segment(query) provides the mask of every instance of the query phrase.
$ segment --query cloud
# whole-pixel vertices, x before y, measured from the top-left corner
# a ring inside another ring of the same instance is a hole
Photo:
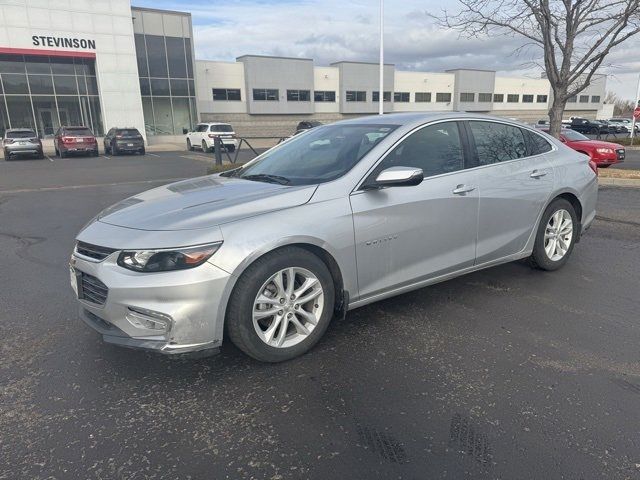
[[[378,61],[378,3],[374,0],[242,0],[213,4],[206,2],[185,4],[176,0],[139,0],[137,5],[178,10],[190,10],[193,16],[197,59],[232,60],[244,54],[261,54],[313,58],[317,65],[325,65],[342,60]],[[532,63],[540,60],[540,51],[533,48],[518,49],[522,44],[521,40],[507,36],[487,38],[461,39],[455,31],[437,28],[427,14],[440,12],[444,5],[451,6],[450,0],[387,0],[385,7],[385,59],[399,69],[410,70],[441,71],[460,67],[493,69],[508,75],[525,74],[532,77],[540,77],[540,67],[532,67]],[[609,87],[619,94],[630,98],[635,95],[635,83],[632,79],[633,73],[640,73],[639,40],[634,39],[612,53],[606,72],[617,76],[609,82]]]

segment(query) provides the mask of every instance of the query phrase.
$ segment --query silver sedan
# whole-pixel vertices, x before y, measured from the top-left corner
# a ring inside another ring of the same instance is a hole
[[[535,268],[554,271],[566,264],[578,240],[594,219],[598,185],[595,167],[587,158],[535,129],[499,118],[459,113],[412,114],[367,117],[321,126],[293,138],[234,171],[170,184],[132,197],[103,211],[79,233],[71,261],[71,282],[79,301],[81,317],[110,343],[166,353],[215,352],[226,337],[253,358],[268,362],[286,361],[309,350],[320,340],[332,319],[358,307],[474,271],[527,257]]]

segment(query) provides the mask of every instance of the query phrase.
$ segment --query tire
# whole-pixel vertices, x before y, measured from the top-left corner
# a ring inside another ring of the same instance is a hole
[[[118,148],[115,144],[112,144],[110,149],[111,153],[113,156],[117,156],[120,155],[120,152]]]
[[[258,361],[274,363],[290,360],[309,351],[320,339],[325,332],[333,316],[335,299],[333,279],[327,267],[321,259],[305,250],[295,247],[284,247],[261,257],[248,267],[239,279],[231,296],[227,311],[226,328],[231,341],[242,351]],[[307,298],[321,289],[320,295],[302,305],[296,306],[295,302],[289,294],[276,288],[276,282],[270,283],[273,276],[284,271],[286,275],[280,277],[282,286],[289,286],[288,271],[292,268],[296,269],[294,275],[296,289],[306,279],[314,277],[319,282],[304,291],[299,292],[300,296]],[[274,309],[275,314],[255,321],[253,313],[261,311],[254,304],[260,292],[264,298],[273,295],[273,304],[261,304],[263,309]],[[266,338],[270,328],[279,321],[279,326],[273,329],[272,342],[276,343],[283,338],[282,346],[271,345],[258,334],[258,328]],[[309,310],[315,311],[316,324],[307,321]],[[300,324],[307,333],[302,335],[294,322]],[[278,295],[287,295],[288,299],[278,299]],[[281,325],[287,325],[286,331],[281,329]]]
[[[141,148],[139,151],[140,155],[146,155],[146,151],[145,147]]]
[[[206,141],[203,140],[202,143],[201,147],[203,152],[205,153],[209,153],[213,151],[213,149],[211,149],[207,146]]]
[[[37,158],[40,159],[44,159],[45,157],[44,153],[45,152],[41,151],[37,154]]]
[[[61,159],[65,158],[65,153],[61,150],[59,150],[58,154]]]
[[[235,147],[234,145],[230,145],[226,147],[226,150],[230,153],[236,152],[235,151]]]
[[[7,149],[4,149],[4,157],[5,161],[10,161],[11,159],[11,157]]]
[[[111,150],[105,142],[104,147],[105,154],[111,154]]]
[[[193,151],[195,150],[190,140],[191,139],[187,139],[187,150],[189,151]]]
[[[556,198],[547,208],[542,216],[536,236],[533,252],[529,260],[532,267],[543,270],[550,271],[555,271],[562,267],[568,260],[572,253],[577,238],[579,234],[579,222],[574,208],[570,202],[562,198]],[[560,247],[556,251],[549,242],[553,242],[558,231],[553,230],[552,219],[554,223],[560,218],[563,223],[570,219],[571,222],[571,236],[568,240],[567,235],[561,236],[557,236],[556,243]],[[550,234],[553,238],[546,238],[547,230],[548,226],[551,229]],[[560,248],[564,246],[564,253],[560,257]],[[549,245],[551,256],[547,251],[546,246]],[[553,217],[557,215],[563,215],[563,218],[559,217]],[[560,238],[564,237],[564,241]]]

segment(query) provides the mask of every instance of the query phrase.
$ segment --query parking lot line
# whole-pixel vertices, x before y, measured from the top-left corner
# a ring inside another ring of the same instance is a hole
[[[51,162],[55,162],[54,161],[49,155],[45,155],[47,159]]]
[[[107,157],[106,155],[102,155],[102,157],[106,159],[110,159],[112,157]]]
[[[75,190],[89,188],[95,188],[128,185],[136,185],[160,183],[165,184],[184,180],[184,178],[165,178],[167,179],[144,180],[138,181],[97,184],[74,185],[68,186],[46,187],[17,189],[9,190],[0,190],[0,195],[7,194],[27,193],[38,192],[54,191]]]
[[[146,153],[146,155],[157,157],[159,157],[161,156],[153,153]]]

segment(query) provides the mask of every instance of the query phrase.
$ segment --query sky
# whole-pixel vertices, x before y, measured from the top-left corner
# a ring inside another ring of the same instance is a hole
[[[134,0],[134,6],[192,12],[197,59],[233,61],[243,54],[256,54],[311,58],[320,66],[343,60],[378,61],[379,13],[377,0],[230,0],[218,2],[166,0]],[[468,39],[460,38],[457,32],[437,27],[429,16],[455,4],[454,0],[385,0],[385,61],[396,65],[398,70],[416,70],[436,72],[454,68],[477,68],[497,70],[501,75],[539,78],[542,69],[532,64],[537,61],[538,51],[531,48],[520,50],[521,40],[505,36]],[[640,72],[640,34],[625,43],[612,53],[605,71],[608,75],[607,88],[622,98],[631,99],[635,96]]]

